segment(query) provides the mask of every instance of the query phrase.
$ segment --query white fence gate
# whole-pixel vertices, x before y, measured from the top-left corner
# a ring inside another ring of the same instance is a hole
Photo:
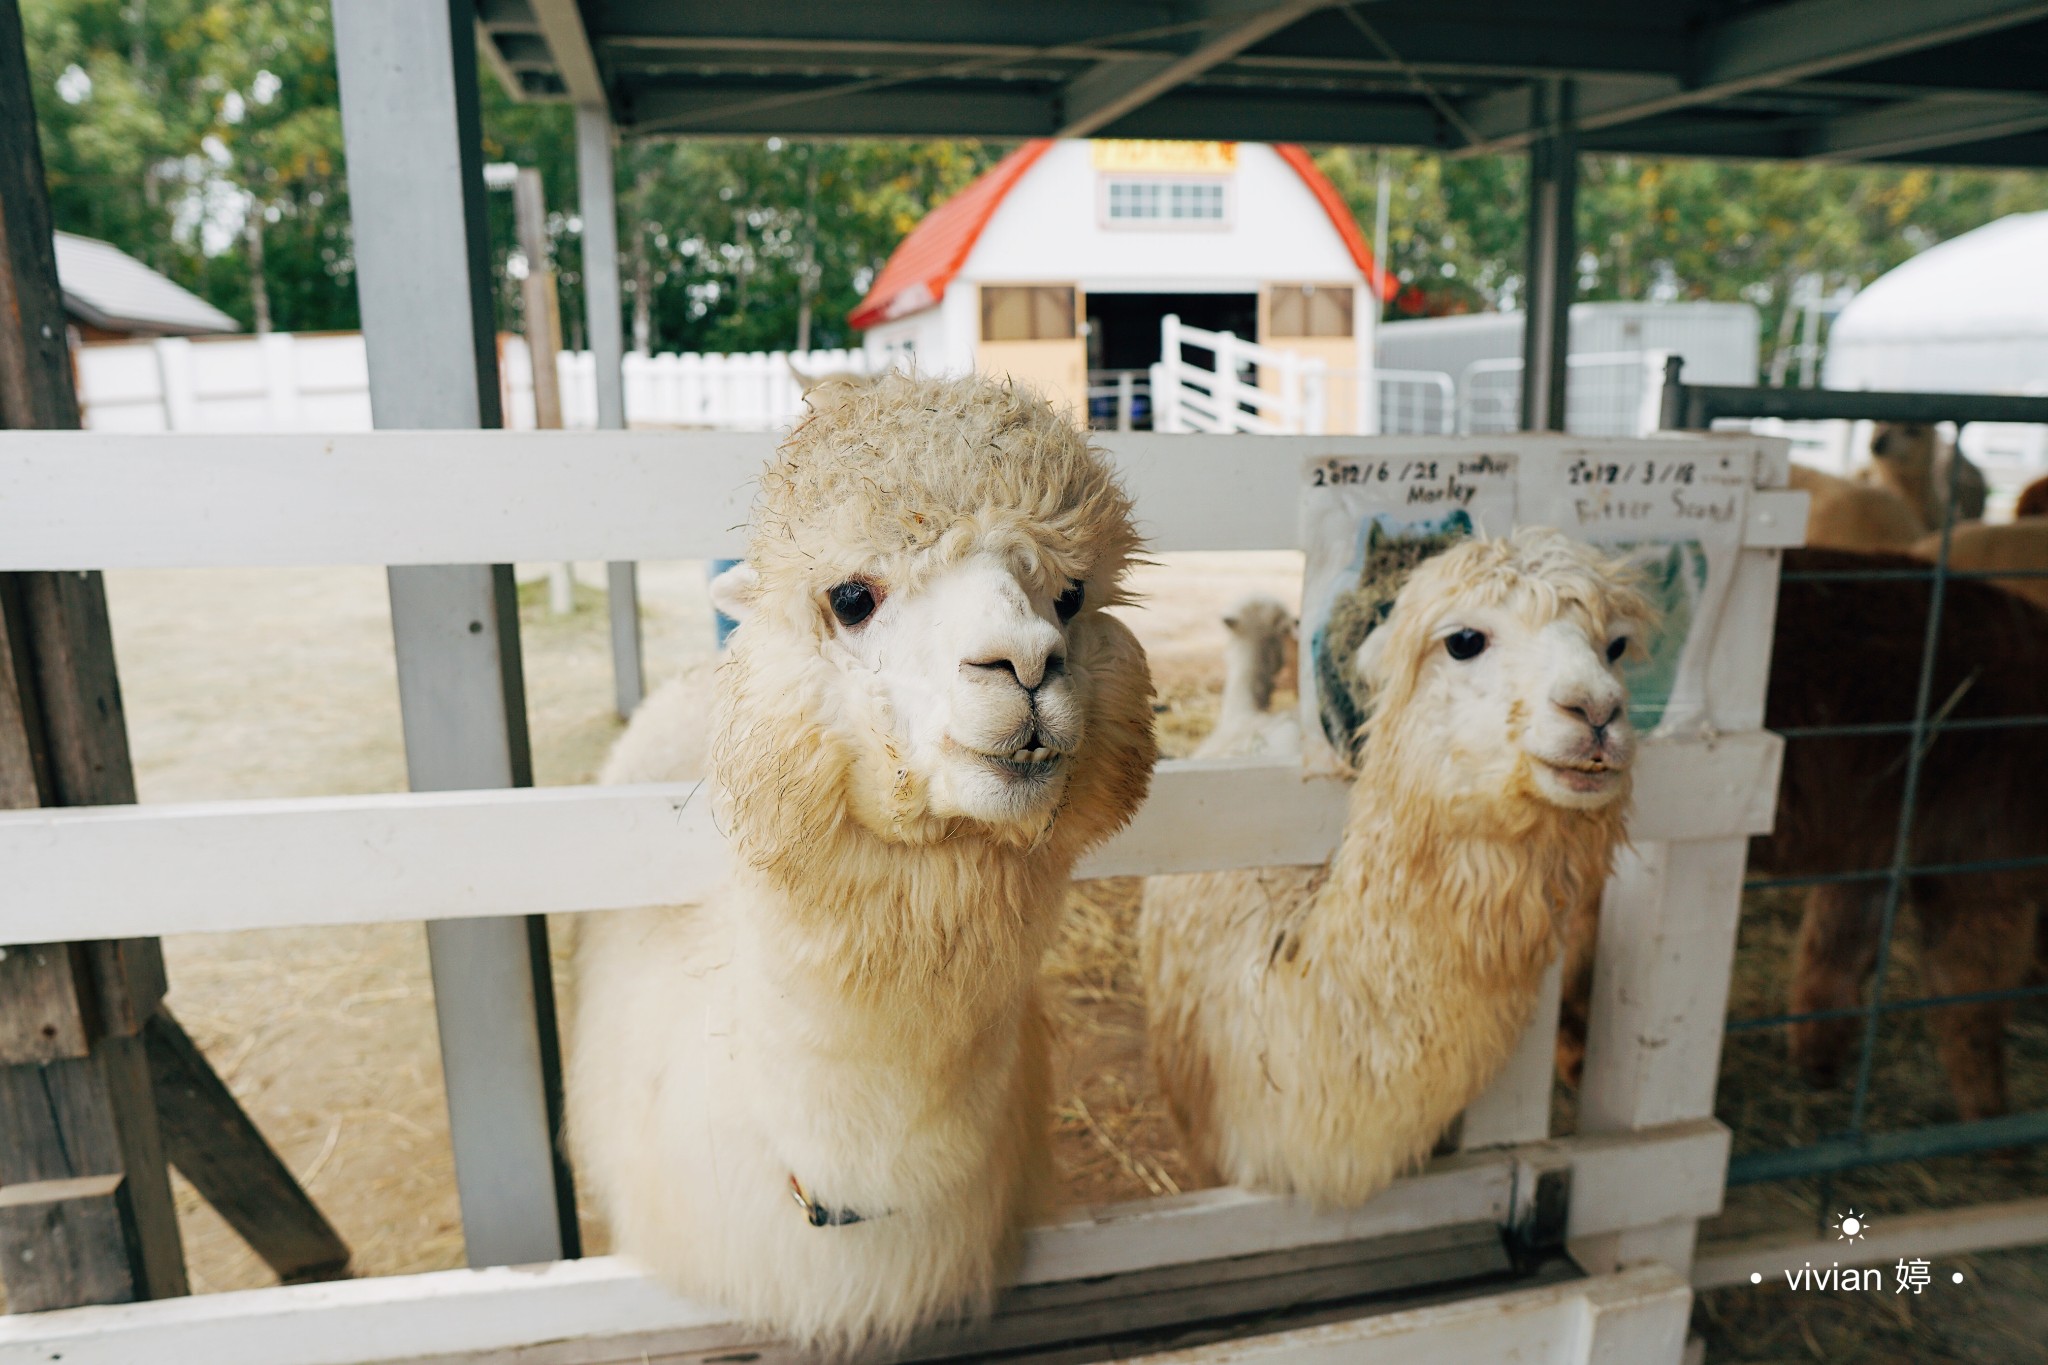
[[[1419,1266],[1424,1250],[1553,1221],[1586,1277],[1180,1352],[1178,1361],[1495,1360],[1676,1365],[1683,1341],[1697,1221],[1720,1210],[1730,1134],[1711,1115],[1747,839],[1770,825],[1781,744],[1761,728],[1779,547],[1800,541],[1804,497],[1785,493],[1783,445],[1747,437],[1699,437],[1698,446],[1754,469],[1733,583],[1711,638],[1705,723],[1698,736],[1646,738],[1638,765],[1633,844],[1603,910],[1578,1132],[1553,1139],[1549,1126],[1556,977],[1516,1058],[1464,1118],[1462,1148],[1353,1211],[1320,1212],[1290,1200],[1227,1188],[1085,1211],[1031,1233],[1021,1278],[990,1325],[924,1342],[913,1357],[957,1359],[1048,1342],[1047,1331],[1095,1335],[1270,1305],[1260,1298],[1376,1256]],[[771,440],[737,433],[374,432],[293,437],[0,432],[0,570],[658,559],[741,554],[751,487]],[[718,873],[720,842],[706,804],[681,785],[472,791],[0,813],[0,943],[37,943],[257,928],[582,912],[686,901]],[[791,1360],[705,1307],[662,1293],[616,1258],[309,1285],[0,1318],[0,1365],[128,1365],[139,1360],[244,1365],[566,1365],[710,1359]],[[1454,459],[1482,448],[1463,438],[1103,436],[1158,550],[1269,550],[1299,546],[1298,474],[1307,457]],[[1285,762],[1164,762],[1136,822],[1080,870],[1093,878],[1321,861],[1340,832],[1346,792]],[[1523,463],[1629,458],[1639,444],[1523,434],[1482,443]]]

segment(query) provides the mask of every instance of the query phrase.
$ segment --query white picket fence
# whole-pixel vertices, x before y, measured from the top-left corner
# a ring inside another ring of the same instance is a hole
[[[85,427],[104,432],[217,432],[368,431],[372,426],[367,358],[361,333],[336,332],[88,344],[79,350],[77,372]],[[629,355],[624,360],[626,415],[631,426],[764,431],[786,426],[800,411],[804,377],[869,370],[869,359],[861,350]],[[507,429],[524,430],[536,426],[530,357],[523,338],[499,337],[501,400]],[[595,362],[588,351],[557,355],[566,427],[596,428]]]

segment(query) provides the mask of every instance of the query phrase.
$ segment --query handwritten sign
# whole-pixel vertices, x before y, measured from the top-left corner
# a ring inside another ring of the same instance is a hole
[[[1569,452],[1532,470],[1522,485],[1518,502],[1518,521],[1553,526],[1596,542],[1685,539],[1724,540],[1740,545],[1751,475],[1746,458],[1724,453],[1700,455],[1673,441],[1674,451],[1619,459],[1607,454]]]
[[[1576,448],[1549,440],[1520,451],[1505,437],[1501,447],[1445,451],[1441,442],[1404,449],[1394,440],[1368,457],[1320,457],[1304,462],[1301,478],[1302,543],[1305,553],[1300,704],[1304,763],[1311,772],[1344,771],[1370,702],[1355,669],[1356,650],[1388,610],[1414,564],[1470,535],[1506,536],[1516,525],[1546,525],[1607,548],[1630,562],[1664,618],[1664,627],[1628,673],[1632,714],[1640,728],[1682,733],[1705,724],[1705,669],[1742,546],[1754,473],[1753,449],[1716,450],[1690,440],[1603,441]]]
[[[1341,772],[1365,704],[1350,663],[1359,644],[1384,612],[1407,571],[1425,555],[1472,534],[1505,535],[1516,521],[1517,457],[1512,452],[1427,450],[1403,455],[1396,447],[1383,456],[1314,458],[1303,466],[1302,532],[1305,560],[1300,699],[1305,762],[1312,772]]]

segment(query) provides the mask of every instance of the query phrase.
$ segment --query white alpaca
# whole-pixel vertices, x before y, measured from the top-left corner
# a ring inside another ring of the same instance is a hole
[[[1139,928],[1154,1063],[1194,1160],[1214,1177],[1342,1205],[1357,1204],[1424,1159],[1444,1128],[1495,1077],[1528,1021],[1543,970],[1556,952],[1563,912],[1605,877],[1622,829],[1635,742],[1615,666],[1651,610],[1609,563],[1553,531],[1525,530],[1506,540],[1467,540],[1420,565],[1358,654],[1375,699],[1340,848],[1327,866],[1240,871],[1148,880]]]
[[[1255,595],[1239,603],[1222,620],[1230,636],[1226,648],[1226,676],[1215,726],[1191,754],[1195,758],[1248,757],[1262,755],[1297,756],[1300,749],[1299,722],[1291,711],[1270,711],[1277,676],[1287,666],[1297,634],[1297,621],[1285,607],[1271,598]]]
[[[721,581],[721,597],[744,614],[718,670],[711,795],[730,850],[724,883],[698,905],[593,918],[579,940],[568,1090],[569,1135],[580,1178],[623,1251],[670,1285],[786,1336],[840,1350],[898,1340],[924,1322],[987,1308],[1049,1179],[1049,1072],[1035,981],[1077,857],[1125,822],[1144,797],[1155,752],[1148,671],[1136,640],[1111,615],[1136,541],[1127,498],[1083,436],[1039,398],[979,379],[938,381],[889,376],[800,424],[764,473],[746,565]]]

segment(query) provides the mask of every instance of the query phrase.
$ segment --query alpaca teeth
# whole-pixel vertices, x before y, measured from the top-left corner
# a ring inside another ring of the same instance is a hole
[[[1012,762],[1027,763],[1032,761],[1032,749],[1019,749],[1009,756]]]
[[[1045,762],[1050,760],[1053,755],[1053,751],[1046,747],[1042,747],[1035,750],[1033,754],[1033,762]]]

